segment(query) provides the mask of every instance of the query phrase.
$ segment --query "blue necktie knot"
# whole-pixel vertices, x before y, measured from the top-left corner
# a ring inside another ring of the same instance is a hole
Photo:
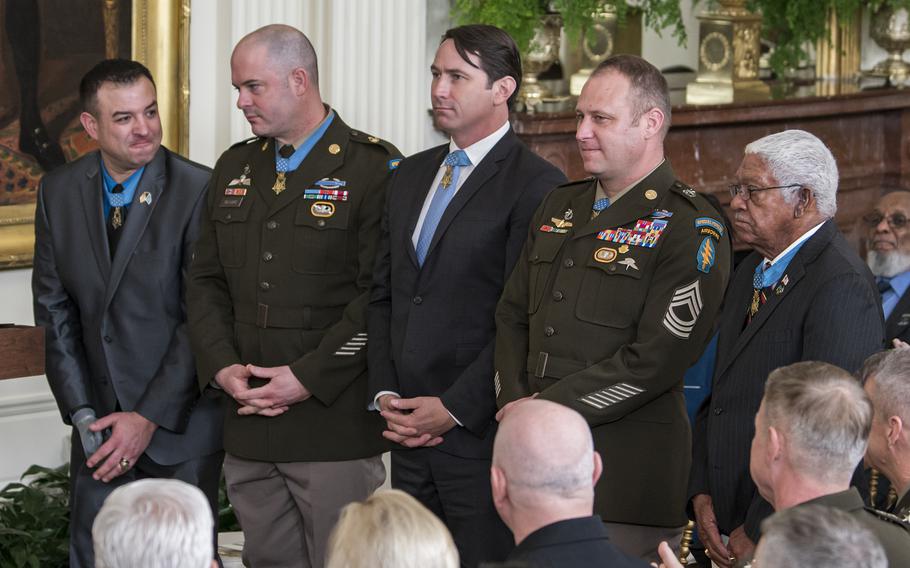
[[[877,286],[880,294],[884,294],[891,289],[891,283],[890,285],[891,277],[877,277],[876,280]]]
[[[444,165],[453,167],[466,166],[471,164],[471,161],[465,151],[459,149],[447,155],[444,161]]]

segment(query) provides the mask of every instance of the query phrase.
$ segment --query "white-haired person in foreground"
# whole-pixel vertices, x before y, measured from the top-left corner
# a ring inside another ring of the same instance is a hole
[[[873,533],[847,512],[821,505],[808,505],[788,509],[775,514],[763,521],[761,539],[758,544],[753,565],[757,568],[887,568],[889,564],[883,548]],[[683,568],[669,547],[664,542],[659,549],[663,563],[660,568]]]
[[[92,529],[96,568],[213,568],[217,566],[214,556],[212,536],[213,520],[210,506],[204,494],[196,487],[181,481],[172,479],[142,479],[117,488],[108,496],[95,519]]]
[[[344,508],[329,540],[326,568],[459,568],[459,556],[453,540],[445,525],[430,511],[407,493],[399,490],[381,490],[361,502],[354,502]]]

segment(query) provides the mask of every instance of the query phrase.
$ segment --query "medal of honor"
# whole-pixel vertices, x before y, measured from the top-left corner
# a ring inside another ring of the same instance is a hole
[[[453,174],[453,167],[447,165],[443,177],[441,181],[442,186],[447,189],[451,185]]]
[[[280,194],[280,193],[286,189],[286,176],[285,172],[277,172],[276,180],[272,188],[276,195]]]

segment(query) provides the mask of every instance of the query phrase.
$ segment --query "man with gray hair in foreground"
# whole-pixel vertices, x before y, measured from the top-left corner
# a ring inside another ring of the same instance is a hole
[[[610,541],[600,516],[593,515],[594,487],[602,472],[602,459],[594,450],[590,428],[579,413],[563,405],[543,400],[528,400],[506,415],[500,425],[495,439],[491,471],[491,480],[494,503],[501,518],[512,531],[517,545],[506,561],[543,567],[556,566],[563,567],[603,565],[619,568],[648,567],[647,563],[622,553]]]
[[[819,138],[802,130],[789,130],[763,137],[747,145],[734,184],[730,186],[732,215],[737,238],[755,250],[738,266],[726,294],[720,320],[716,362],[711,392],[696,416],[693,431],[693,457],[689,483],[691,510],[698,525],[699,535],[717,566],[731,568],[738,559],[752,557],[761,521],[773,512],[749,477],[749,443],[754,433],[753,423],[769,372],[799,361],[823,361],[854,372],[883,342],[882,308],[871,273],[838,230],[835,222],[838,169],[833,155]]]
[[[875,354],[867,360],[860,373],[864,388],[872,403],[873,416],[869,442],[865,458],[868,465],[875,468],[885,476],[897,494],[898,500],[887,510],[905,521],[910,520],[910,349],[895,349]]]
[[[891,566],[910,566],[910,526],[894,516],[865,507],[858,491],[850,485],[852,474],[865,453],[872,420],[872,407],[858,380],[845,371],[830,364],[818,362],[801,362],[775,370],[768,378],[763,399],[755,420],[755,434],[751,448],[750,471],[759,492],[777,511],[811,505],[824,505],[849,513],[879,539]]]
[[[207,499],[197,487],[178,480],[149,478],[136,481],[118,488],[108,496],[96,517],[92,529],[96,568],[214,568],[218,565],[213,559],[213,544],[212,540],[213,518]]]

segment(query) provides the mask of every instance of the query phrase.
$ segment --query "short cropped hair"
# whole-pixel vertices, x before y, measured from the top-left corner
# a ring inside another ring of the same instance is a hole
[[[849,478],[865,452],[871,427],[872,407],[858,380],[845,370],[827,363],[810,361],[797,363],[776,369],[768,376],[763,400],[768,426],[773,426],[785,434],[792,444],[789,454],[790,463],[795,469],[816,479],[829,482],[838,482]]]
[[[445,526],[436,516],[411,496],[399,490],[382,490],[375,493],[364,501],[351,503],[343,509],[329,539],[326,568],[370,568],[374,567],[417,568],[459,568],[459,557],[452,538]]]
[[[306,35],[296,28],[283,24],[270,24],[257,29],[243,37],[237,45],[235,50],[244,44],[249,43],[266,46],[269,63],[277,68],[283,74],[299,67],[305,70],[313,85],[318,86],[319,82],[318,71],[318,60],[314,47]]]
[[[213,517],[209,502],[199,488],[184,482],[172,479],[142,479],[117,488],[108,496],[95,519],[92,529],[96,568],[209,568],[214,557],[213,544]]]
[[[522,81],[522,69],[519,51],[512,37],[502,29],[491,25],[479,24],[470,24],[449,29],[443,35],[441,43],[448,39],[452,40],[456,50],[463,60],[473,67],[478,68],[470,59],[468,54],[473,54],[479,59],[480,63],[479,69],[485,72],[488,78],[487,88],[491,87],[493,82],[507,76],[514,77],[516,84],[515,90],[508,100],[508,107],[512,108]]]
[[[878,414],[885,420],[892,416],[900,417],[905,424],[910,424],[910,349],[894,349],[875,354],[868,358],[860,373],[863,384],[871,378],[875,380],[875,389],[872,395],[873,406]]]
[[[155,83],[149,70],[142,64],[136,61],[123,59],[107,59],[98,63],[81,78],[79,89],[80,103],[83,111],[94,115],[97,111],[97,94],[103,83],[108,82],[122,86],[131,85],[143,77],[147,78],[154,87]]]
[[[665,77],[656,67],[643,58],[628,54],[619,54],[610,57],[600,63],[591,74],[591,78],[610,71],[618,73],[629,80],[631,87],[629,95],[633,98],[633,124],[637,124],[643,115],[653,108],[659,109],[665,116],[660,136],[665,136],[670,127],[671,121],[671,106],[668,85]]]
[[[871,531],[846,512],[822,505],[803,505],[784,510],[769,517],[762,523],[759,562],[760,568],[831,568],[840,566],[854,568],[888,568],[888,561],[882,545]]]
[[[818,212],[826,218],[833,218],[837,210],[836,196],[838,187],[838,170],[836,161],[831,152],[819,138],[803,130],[788,130],[766,136],[745,146],[745,154],[755,154],[762,158],[779,186],[795,186],[788,190],[780,190],[788,203],[794,203],[801,187],[809,189],[816,200]]]

